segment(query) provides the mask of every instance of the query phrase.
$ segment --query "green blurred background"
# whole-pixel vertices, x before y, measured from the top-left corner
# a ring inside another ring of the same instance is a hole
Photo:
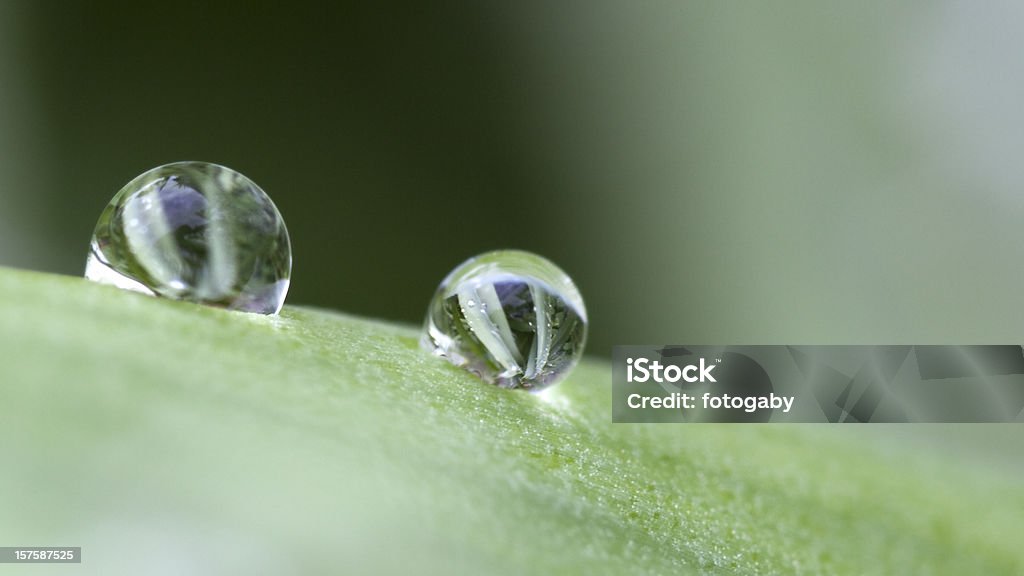
[[[81,274],[92,225],[109,198],[133,176],[159,164],[192,158],[226,164],[253,178],[275,199],[291,230],[295,262],[290,302],[417,324],[436,285],[450,268],[474,253],[505,246],[532,250],[552,258],[577,280],[592,316],[591,354],[608,356],[614,343],[997,343],[1022,341],[1024,268],[1020,263],[1024,133],[1023,5],[1011,2],[720,3],[714,2],[477,2],[428,5],[260,4],[47,2],[0,0],[0,265]]]
[[[51,2],[0,0],[0,265],[81,275],[95,219],[119,187],[150,167],[186,159],[214,161],[240,170],[270,193],[289,224],[295,261],[289,302],[418,325],[437,284],[452,267],[473,254],[496,248],[522,248],[548,256],[576,278],[592,319],[589,355],[609,356],[613,344],[865,344],[1014,343],[1024,341],[1022,241],[1024,120],[1024,3],[916,2],[478,2],[398,5]],[[987,468],[1014,479],[1024,472],[1024,437],[1019,426],[919,426],[822,428],[895,452],[936,451],[952,466]]]

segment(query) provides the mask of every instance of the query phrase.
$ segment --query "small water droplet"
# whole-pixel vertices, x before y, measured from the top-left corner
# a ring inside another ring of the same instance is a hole
[[[587,317],[582,298],[572,280],[553,263],[537,255],[520,251],[494,251],[472,258],[460,265],[443,280],[429,306],[421,342],[424,348],[500,387],[541,390],[562,380],[577,363],[583,352],[587,330]]]
[[[290,241],[283,219],[271,200],[256,184],[238,172],[222,166],[201,162],[179,162],[154,168],[133,179],[117,193],[100,216],[91,243],[85,274],[91,280],[153,295],[263,314],[276,314],[283,305],[290,281],[291,261]]]

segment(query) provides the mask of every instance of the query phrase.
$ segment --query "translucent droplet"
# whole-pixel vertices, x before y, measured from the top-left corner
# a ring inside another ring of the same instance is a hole
[[[587,319],[583,301],[574,283],[563,271],[542,257],[522,251],[495,251],[478,256],[463,263],[444,279],[430,303],[421,340],[424,348],[500,387],[539,390],[556,383],[568,374],[582,355],[586,339]]]
[[[84,275],[92,280],[147,294],[264,314],[276,314],[283,305],[288,288],[291,268],[290,241],[283,219],[271,200],[256,184],[238,172],[222,166],[201,162],[179,162],[154,168],[135,178],[117,193],[101,215],[95,229]]]

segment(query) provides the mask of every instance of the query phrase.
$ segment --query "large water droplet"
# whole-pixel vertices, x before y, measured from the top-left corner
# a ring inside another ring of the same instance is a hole
[[[288,288],[291,268],[290,241],[283,219],[271,200],[258,186],[242,174],[222,166],[201,162],[179,162],[154,168],[135,178],[116,194],[99,218],[91,243],[85,274],[91,280],[153,295],[263,314],[276,314],[283,305]]]
[[[582,355],[587,334],[587,317],[582,299],[572,280],[560,269],[542,257],[522,251],[494,251],[472,258],[459,266],[444,279],[430,303],[421,340],[424,348],[500,387],[539,390],[557,383],[569,373]]]

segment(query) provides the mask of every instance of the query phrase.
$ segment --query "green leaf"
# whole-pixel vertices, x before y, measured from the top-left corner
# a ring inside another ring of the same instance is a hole
[[[71,278],[0,269],[0,546],[83,546],[83,571],[108,574],[343,573],[591,574],[751,573],[902,574],[1024,574],[1024,548],[1020,544],[1024,494],[1016,475],[997,466],[959,466],[952,457],[885,446],[879,437],[828,426],[748,425],[612,425],[609,366],[602,360],[586,360],[565,383],[538,395],[496,389],[418,349],[417,329],[292,306],[275,319],[137,295]]]

